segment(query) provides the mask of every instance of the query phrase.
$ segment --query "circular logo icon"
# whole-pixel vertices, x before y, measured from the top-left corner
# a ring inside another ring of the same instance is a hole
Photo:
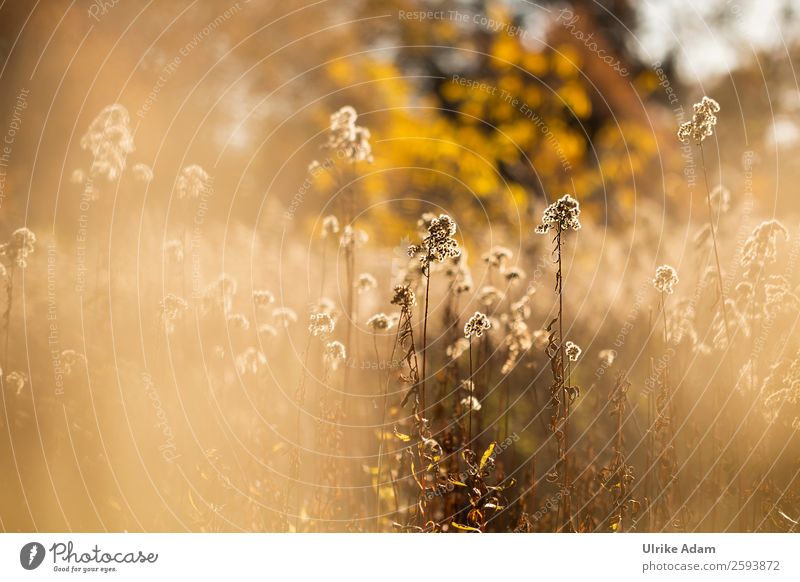
[[[23,546],[20,552],[20,562],[23,568],[27,570],[33,570],[40,566],[44,559],[46,552],[44,546],[37,542],[30,542]]]

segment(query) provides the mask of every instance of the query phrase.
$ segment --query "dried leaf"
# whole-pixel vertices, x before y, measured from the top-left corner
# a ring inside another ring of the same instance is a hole
[[[481,530],[477,528],[472,527],[455,522],[451,522],[451,525],[456,528],[460,530],[481,533]]]
[[[495,448],[496,443],[492,442],[486,450],[483,455],[481,459],[479,469],[483,470],[485,466],[492,454]]]

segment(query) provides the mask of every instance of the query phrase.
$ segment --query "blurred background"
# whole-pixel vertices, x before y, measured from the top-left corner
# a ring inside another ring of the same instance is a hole
[[[5,2],[0,8],[0,154],[0,240],[25,225],[37,235],[36,250],[8,288],[0,467],[0,527],[5,530],[262,531],[362,530],[376,508],[315,513],[315,502],[294,503],[293,496],[315,500],[330,483],[314,471],[325,455],[311,435],[321,418],[303,411],[300,484],[286,486],[295,458],[295,391],[309,352],[305,336],[307,312],[323,293],[339,305],[345,300],[334,244],[326,260],[319,238],[323,216],[338,213],[342,179],[358,191],[356,221],[368,238],[357,269],[376,276],[377,290],[359,297],[355,357],[373,358],[366,317],[388,307],[391,290],[406,267],[405,246],[417,239],[417,220],[424,211],[453,215],[478,288],[489,280],[479,257],[495,244],[509,247],[537,290],[539,329],[548,323],[553,285],[548,241],[532,234],[545,206],[566,192],[580,200],[582,226],[567,255],[568,328],[594,362],[631,321],[628,355],[617,359],[641,385],[652,365],[646,350],[659,303],[648,287],[656,266],[667,261],[679,270],[687,295],[705,267],[707,239],[696,236],[707,218],[703,162],[712,187],[725,186],[731,200],[718,203],[724,265],[733,286],[742,242],[760,220],[778,217],[797,236],[800,135],[800,89],[793,63],[800,47],[800,2],[717,0],[530,2],[522,0],[154,1],[50,1],[45,3]],[[171,294],[202,303],[222,272],[237,282],[240,311],[258,328],[251,292],[267,288],[274,296],[274,308],[291,308],[299,319],[296,334],[279,329],[242,360],[250,341],[227,325],[187,315],[164,334],[165,297]],[[371,133],[372,163],[360,163],[350,176],[321,171],[309,180],[309,163],[325,159],[329,116],[349,104]],[[373,468],[375,374],[357,370],[352,413],[337,437],[345,444],[331,453]],[[684,469],[690,483],[703,481],[702,463],[718,445],[698,446],[709,406],[684,395],[683,452],[700,460]],[[675,132],[704,94],[720,102],[719,124],[702,151],[679,144]],[[511,430],[523,437],[505,470],[525,465],[546,436],[524,422],[534,408],[520,388]],[[578,373],[587,395],[582,424],[600,423],[606,436],[613,434],[613,422],[587,403],[605,403],[607,388],[591,363]],[[795,319],[787,318],[770,342],[795,341]],[[115,115],[113,147],[92,137]],[[752,484],[742,484],[725,511],[754,496]],[[737,517],[712,527],[754,528]],[[797,466],[780,462],[783,488]],[[360,474],[338,487],[371,487]],[[376,347],[379,361],[390,352],[391,336]],[[523,373],[548,372],[535,357]],[[14,370],[25,376],[21,388],[7,377]],[[313,369],[309,384],[328,384]],[[697,485],[696,501],[713,494]],[[689,528],[712,528],[699,517]],[[607,450],[604,436],[589,449]],[[642,438],[632,419],[630,440]],[[791,262],[787,279],[798,282]]]

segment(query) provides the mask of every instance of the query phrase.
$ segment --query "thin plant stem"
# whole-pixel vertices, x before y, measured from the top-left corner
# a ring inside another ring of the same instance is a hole
[[[297,408],[295,422],[295,435],[294,452],[296,456],[295,462],[297,465],[293,470],[292,479],[299,480],[299,465],[300,461],[299,457],[300,451],[301,429],[301,411],[304,401],[305,382],[307,370],[312,336],[309,332],[305,348],[303,368],[299,385],[296,397],[296,402]],[[296,498],[297,506],[295,516],[295,532],[299,532],[300,496],[300,492],[297,483],[290,483],[289,488],[293,486],[297,491]],[[287,503],[288,501],[288,492],[287,494]]]
[[[722,278],[722,273],[716,236],[716,232],[713,208],[711,201],[707,170],[705,162],[703,145],[701,141],[699,146],[701,157],[701,164],[703,168],[703,172],[706,191],[706,198],[709,215],[709,222],[711,233],[717,272],[717,279],[722,307],[722,313],[727,343],[727,350],[732,349],[732,337],[729,328],[726,300]],[[719,473],[717,460],[717,422],[714,422],[712,429],[712,441],[713,457],[715,460],[715,467],[713,480],[715,493],[718,489],[718,481]],[[717,416],[719,413],[719,403],[720,397],[718,389],[713,390],[714,409]],[[712,508],[712,529],[716,526],[717,503]]]
[[[390,372],[387,376],[385,384],[383,387],[383,395],[381,423],[379,429],[379,443],[377,465],[376,494],[376,516],[375,531],[379,532],[380,516],[380,501],[381,479],[384,441],[384,428],[386,423],[386,419],[388,404],[388,392],[391,375]],[[400,326],[398,324],[398,328],[389,359],[391,364],[394,360],[394,358],[399,341]],[[376,353],[378,353],[377,342],[375,345]]]
[[[472,412],[473,408],[472,403],[473,393],[475,392],[473,380],[473,370],[472,347],[472,337],[470,334],[469,341],[469,366],[470,370],[469,374],[468,395],[467,400],[469,409],[468,432],[467,448],[471,447],[472,435]]]
[[[422,372],[420,400],[421,399],[422,418],[425,418],[426,410],[426,405],[425,392],[426,382],[427,342],[427,331],[429,304],[430,278],[430,262],[427,267],[426,282],[425,301],[423,323],[422,354]]]
[[[559,226],[556,236],[557,270],[558,310],[560,371],[560,390],[563,401],[564,425],[564,439],[561,445],[561,454],[563,466],[563,494],[560,500],[560,507],[563,511],[563,520],[562,527],[566,528],[571,522],[569,497],[568,460],[567,442],[569,415],[569,397],[565,383],[564,372],[565,355],[563,325],[563,285],[562,254],[562,232]]]
[[[728,347],[730,349],[732,345],[728,321],[726,301],[722,279],[722,275],[721,264],[719,256],[713,208],[711,201],[707,170],[705,162],[703,145],[701,143],[699,147],[701,155],[701,164],[703,168],[703,172],[706,191],[706,198],[709,215],[709,222],[712,238],[712,244],[714,252],[717,274],[718,288],[720,295],[724,325]]]
[[[13,303],[13,289],[14,267],[13,262],[8,270],[7,291],[7,306],[5,314],[5,334],[3,360],[3,368],[0,372],[5,373],[7,372],[10,331],[11,315]]]

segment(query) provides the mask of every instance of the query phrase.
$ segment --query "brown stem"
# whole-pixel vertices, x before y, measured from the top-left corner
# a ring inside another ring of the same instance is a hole
[[[722,279],[721,263],[719,257],[714,220],[714,215],[711,201],[707,170],[704,157],[704,149],[701,141],[699,148],[700,148],[704,179],[706,190],[706,197],[709,215],[709,221],[717,271],[717,278],[723,317],[728,350],[732,349],[732,338],[729,328],[726,301]],[[712,445],[714,453],[713,458],[717,464],[717,441],[716,432],[717,424],[715,421],[712,430]],[[719,414],[719,401],[720,399],[719,390],[713,390],[714,407],[715,413]],[[717,509],[716,502],[712,508],[712,530],[715,529]],[[714,485],[714,495],[718,489],[717,485],[718,477],[718,469],[715,468],[713,481]]]
[[[711,202],[707,171],[704,158],[704,150],[701,142],[700,146],[701,160],[706,190],[706,198],[709,215],[709,222],[712,238],[713,247],[717,272],[717,279],[722,306],[722,310],[728,348],[730,349],[732,345],[728,321],[726,301],[722,279],[721,263],[719,257],[713,209]]]
[[[568,433],[569,409],[569,397],[565,383],[564,372],[565,355],[563,325],[563,287],[562,254],[562,230],[558,228],[556,239],[557,267],[558,313],[559,334],[560,384],[559,390],[563,400],[564,437],[561,446],[561,458],[563,467],[563,493],[560,499],[560,508],[563,512],[562,529],[568,530],[571,523],[569,496],[567,437]]]
[[[9,337],[10,339],[10,325],[13,300],[13,288],[14,264],[12,263],[8,271],[7,292],[7,306],[5,314],[5,336],[3,360],[3,368],[0,373],[7,373],[8,365]]]
[[[383,392],[382,415],[379,430],[379,441],[377,465],[376,490],[376,518],[375,528],[376,534],[379,530],[380,524],[380,494],[381,484],[382,462],[384,439],[384,429],[386,422],[386,418],[388,403],[388,389],[391,376],[391,372],[388,372]],[[398,324],[398,328],[395,338],[388,364],[392,365],[399,340],[400,327]],[[375,340],[375,346],[376,358],[379,358],[376,337]]]
[[[467,384],[468,392],[467,400],[469,409],[468,434],[467,447],[471,447],[472,435],[472,400],[475,389],[473,381],[473,370],[472,347],[472,337],[470,334],[469,341],[469,365],[470,369],[469,378],[469,383]]]
[[[422,373],[420,398],[421,400],[422,418],[425,419],[426,407],[425,395],[426,375],[427,349],[427,332],[429,301],[430,279],[430,262],[428,262],[427,268],[426,281],[425,302],[423,324],[422,353]]]

